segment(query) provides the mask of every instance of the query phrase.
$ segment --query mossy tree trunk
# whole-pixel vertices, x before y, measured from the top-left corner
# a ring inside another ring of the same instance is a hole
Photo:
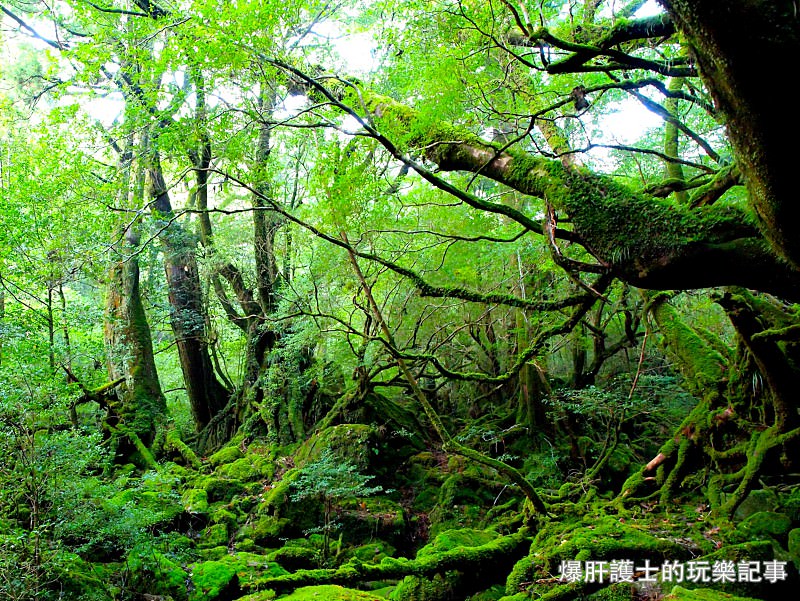
[[[800,121],[792,115],[791,98],[782,94],[787,81],[786,60],[800,55],[800,30],[797,4],[789,1],[777,2],[766,0],[723,2],[712,0],[659,0],[672,16],[676,26],[683,34],[697,64],[700,75],[713,97],[717,108],[724,117],[729,137],[735,150],[736,162],[746,179],[751,204],[758,219],[760,229],[772,248],[796,267],[800,265],[800,240],[793,228],[800,220],[800,206],[796,201],[795,153],[787,152],[787,145],[800,138]]]
[[[162,221],[159,236],[164,252],[164,262],[170,307],[170,321],[175,338],[187,393],[197,429],[202,429],[227,405],[231,392],[217,379],[209,349],[209,341],[206,329],[207,319],[196,255],[197,240],[175,218],[157,150],[150,149],[148,172],[148,196],[153,203],[157,218]]]
[[[120,390],[118,406],[110,404],[108,411],[109,426],[113,429],[123,425],[148,446],[155,440],[157,427],[166,414],[166,403],[160,385],[155,363],[150,329],[141,295],[139,263],[140,237],[137,231],[140,224],[138,219],[125,226],[108,273],[108,280],[104,334],[107,352],[107,363],[110,380],[114,381],[121,377],[125,377],[125,383]],[[136,178],[131,182],[132,149],[130,142],[120,159],[122,179],[119,197],[120,205],[126,205],[131,188],[133,201],[142,200]],[[120,441],[117,452],[125,457],[136,451],[133,441]]]

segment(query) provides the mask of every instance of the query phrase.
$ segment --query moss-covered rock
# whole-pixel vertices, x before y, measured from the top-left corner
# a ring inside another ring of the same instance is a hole
[[[263,479],[270,479],[274,476],[275,470],[274,464],[267,458],[258,454],[247,453],[247,454],[229,463],[222,464],[216,469],[215,473],[224,478],[239,480],[245,482]]]
[[[201,535],[198,546],[202,548],[212,548],[220,546],[227,546],[230,540],[227,523],[219,523],[217,524],[213,524],[204,529]]]
[[[223,557],[219,560],[202,562],[192,566],[192,581],[195,588],[189,601],[220,601],[239,598],[243,594],[249,592],[258,578],[280,576],[289,573],[276,563],[269,561],[265,556],[241,552]]]
[[[208,458],[209,463],[213,466],[217,467],[223,464],[231,463],[243,457],[244,454],[238,445],[230,445],[222,448]]]
[[[362,545],[352,550],[352,555],[360,561],[364,563],[379,563],[385,557],[390,557],[394,556],[396,549],[391,545],[379,539],[368,544]]]
[[[769,536],[777,538],[785,536],[791,527],[791,519],[784,514],[767,511],[759,511],[751,515],[740,524],[737,528],[748,537]]]
[[[315,434],[299,447],[296,452],[294,458],[296,467],[301,467],[320,458],[327,449],[337,457],[356,466],[362,470],[368,467],[371,459],[374,455],[374,451],[378,449],[377,432],[374,427],[363,424],[343,424],[333,426]]]
[[[208,510],[208,494],[206,490],[199,488],[190,488],[183,493],[182,498],[182,502],[186,512],[198,514],[205,514]]]
[[[291,594],[281,598],[285,601],[384,601],[384,599],[372,593],[346,588],[336,585],[322,585],[299,588]],[[274,598],[274,596],[268,596],[273,593],[259,593],[244,597],[238,601],[267,601]]]
[[[800,564],[800,528],[795,528],[789,532],[788,539],[788,550],[791,555],[793,555],[797,564]]]
[[[286,518],[279,518],[267,515],[268,516],[261,516],[241,528],[235,537],[239,540],[250,539],[256,544],[265,547],[274,547],[279,545],[281,538],[285,538],[285,533],[290,524],[290,520]]]
[[[267,559],[276,562],[289,571],[294,571],[300,569],[312,569],[318,566],[319,556],[318,552],[307,546],[287,545],[267,555]]]
[[[751,491],[736,510],[733,516],[735,520],[740,521],[744,520],[754,514],[760,512],[771,512],[775,510],[779,503],[778,496],[771,489],[760,489]]]
[[[444,601],[448,599],[453,599],[458,580],[458,575],[451,571],[444,575],[438,574],[431,578],[425,578],[414,576],[408,576],[402,580],[390,595],[391,601]]]
[[[126,586],[130,589],[142,591],[149,594],[169,596],[178,601],[187,599],[187,590],[186,583],[188,575],[180,565],[160,552],[154,550],[148,545],[140,545],[131,550],[128,554],[126,560],[126,565],[129,572],[129,580]]]
[[[194,487],[205,490],[207,495],[207,499],[209,503],[218,502],[230,502],[234,497],[243,493],[245,489],[245,484],[238,480],[223,478],[216,474],[198,477],[194,481]]]
[[[386,496],[378,496],[358,499],[349,499],[343,500],[337,504],[337,521],[340,525],[339,529],[344,535],[345,541],[354,544],[372,537],[377,537],[398,544],[406,537],[407,527],[404,509],[399,503]]]

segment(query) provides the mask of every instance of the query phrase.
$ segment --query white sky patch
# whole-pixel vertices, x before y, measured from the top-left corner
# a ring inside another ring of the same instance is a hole
[[[640,139],[648,129],[656,128],[661,125],[662,119],[647,109],[639,102],[633,98],[629,98],[616,103],[607,114],[603,115],[598,126],[605,135],[604,143],[611,143],[611,139],[618,143],[631,144]]]

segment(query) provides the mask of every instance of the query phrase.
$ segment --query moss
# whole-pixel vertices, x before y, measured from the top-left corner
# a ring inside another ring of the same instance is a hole
[[[634,596],[633,595],[632,586],[628,583],[620,583],[605,587],[595,593],[589,595],[588,599],[591,601],[629,601],[633,598],[639,598]]]
[[[498,538],[499,536],[496,532],[466,528],[445,531],[435,537],[433,541],[418,551],[417,557],[423,557],[455,549],[459,547],[477,547],[485,545]]]
[[[355,465],[362,470],[367,468],[372,454],[372,450],[377,448],[377,434],[374,427],[363,424],[342,424],[325,429],[316,433],[298,448],[295,454],[295,463],[299,468],[320,458],[325,450],[330,450],[335,456]]]
[[[749,537],[753,537],[769,535],[777,538],[785,536],[791,527],[791,521],[789,517],[780,513],[761,511],[751,515],[738,526],[739,530]]]
[[[229,463],[225,463],[219,466],[216,470],[216,474],[222,477],[238,480],[245,482],[263,479],[271,479],[275,471],[274,464],[265,457],[249,453],[244,456]]]
[[[223,464],[230,463],[245,456],[239,447],[240,446],[226,446],[221,449],[208,458],[209,463],[215,467]]]
[[[670,594],[663,598],[663,601],[758,601],[747,597],[738,597],[718,591],[710,589],[698,589],[690,590],[677,586],[672,589]]]
[[[289,573],[276,563],[268,561],[264,556],[241,552],[223,557],[219,560],[200,563],[193,566],[192,579],[195,589],[189,600],[194,601],[213,601],[222,597],[237,598],[244,592],[250,592],[258,577],[278,577]]]
[[[641,559],[659,560],[685,558],[688,554],[687,548],[672,539],[653,536],[646,528],[630,524],[615,516],[600,517],[592,516],[591,518],[558,532],[547,541],[541,541],[550,549],[544,549],[540,552],[550,560],[548,570],[554,574],[558,562],[564,560],[615,559],[621,557],[634,560]]]
[[[176,563],[161,553],[154,550],[148,545],[140,545],[130,551],[126,559],[126,565],[129,572],[129,579],[127,586],[134,590],[146,591],[150,594],[172,596],[176,601],[187,599],[186,586],[187,573]]]
[[[379,563],[385,557],[390,557],[394,555],[396,550],[393,546],[383,541],[378,540],[368,544],[362,545],[352,550],[352,555],[360,561],[364,563]]]
[[[457,584],[457,576],[453,571],[443,575],[438,573],[431,578],[423,578],[415,576],[408,576],[402,580],[390,595],[391,601],[442,601],[453,598],[453,592]]]
[[[300,569],[311,569],[317,567],[319,560],[318,554],[313,548],[290,545],[281,548],[267,555],[268,560],[276,562],[286,569],[292,571]]]
[[[495,585],[485,590],[470,596],[468,601],[496,601],[504,596],[504,587],[501,585]]]
[[[222,506],[220,507],[216,507],[211,513],[211,522],[215,524],[226,524],[232,528],[236,526],[237,522],[237,518],[235,514],[227,509],[227,506]]]
[[[347,542],[354,543],[374,537],[385,539],[399,544],[407,534],[407,526],[403,507],[397,502],[387,497],[370,497],[359,499],[346,499],[337,504],[338,510],[338,521],[341,526],[340,530],[344,533],[344,537]]]
[[[203,530],[198,546],[202,548],[211,548],[221,546],[227,546],[229,542],[228,526],[223,523],[217,523],[209,526]]]
[[[245,490],[245,486],[241,481],[222,478],[216,475],[210,475],[197,478],[194,483],[194,487],[201,488],[206,491],[208,502],[214,502],[221,501],[230,502],[235,496],[240,494]]]
[[[213,601],[223,596],[233,598],[241,592],[235,567],[221,561],[208,561],[193,566],[192,579],[194,589],[190,597],[191,601]]]
[[[191,513],[202,514],[208,512],[208,493],[203,489],[192,488],[185,491],[182,496],[182,501],[185,511]]]
[[[279,518],[272,516],[260,516],[254,521],[243,526],[237,534],[237,538],[242,539],[250,539],[259,545],[268,547],[280,544],[280,541],[290,524],[290,520],[285,518]]]
[[[789,552],[795,559],[796,565],[800,565],[800,528],[794,528],[789,532],[788,539],[788,543],[787,547]]]
[[[382,601],[384,600],[380,597],[372,593],[350,589],[335,585],[320,585],[300,588],[290,595],[283,598],[286,601]]]
[[[229,554],[228,544],[215,547],[198,549],[198,556],[204,561],[218,561],[225,557]]]
[[[525,556],[515,563],[506,580],[505,591],[507,595],[515,595],[525,588],[525,585],[533,580],[534,559],[530,556]]]

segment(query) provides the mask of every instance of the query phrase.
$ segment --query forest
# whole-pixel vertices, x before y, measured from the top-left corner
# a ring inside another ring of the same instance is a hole
[[[793,144],[800,137],[800,121],[791,108],[791,61],[800,55],[800,8],[795,0],[163,0],[0,0],[0,601],[337,601],[766,601],[791,599],[800,581],[800,235]]]

